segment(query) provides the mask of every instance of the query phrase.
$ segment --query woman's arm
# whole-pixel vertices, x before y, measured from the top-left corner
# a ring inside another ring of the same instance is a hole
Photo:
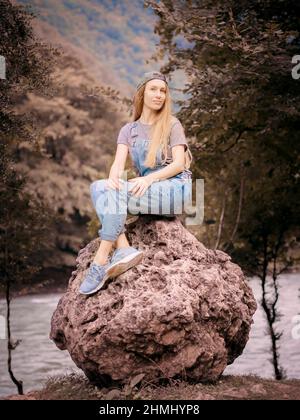
[[[113,173],[118,176],[121,176],[124,170],[127,158],[128,152],[129,149],[127,145],[123,144],[118,144],[117,147],[115,158],[110,170],[110,174]]]
[[[108,178],[110,182],[109,183],[110,186],[120,188],[121,186],[119,183],[119,179],[122,176],[125,166],[129,149],[127,145],[120,143],[121,144],[117,144],[117,148],[114,161],[110,169],[109,176]]]

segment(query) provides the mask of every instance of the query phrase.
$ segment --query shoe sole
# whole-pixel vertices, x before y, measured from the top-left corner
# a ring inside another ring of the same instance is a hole
[[[116,277],[123,273],[132,267],[140,263],[143,258],[144,254],[141,250],[137,253],[131,254],[125,257],[121,260],[115,263],[110,267],[107,270],[107,275],[110,277]]]

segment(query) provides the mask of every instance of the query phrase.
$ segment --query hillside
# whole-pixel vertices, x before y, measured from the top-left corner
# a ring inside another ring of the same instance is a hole
[[[56,276],[60,273],[65,278],[65,272],[69,273],[75,264],[75,258],[78,252],[90,238],[88,233],[87,224],[91,219],[97,220],[91,201],[89,187],[91,182],[98,178],[107,177],[113,160],[118,132],[121,127],[129,118],[125,111],[119,108],[108,98],[96,93],[97,86],[103,85],[94,79],[89,72],[78,59],[70,55],[66,51],[59,61],[59,66],[54,70],[57,83],[57,91],[52,98],[37,96],[32,93],[17,98],[16,111],[20,113],[31,114],[36,118],[40,133],[39,142],[40,152],[36,150],[27,142],[22,143],[16,153],[17,162],[16,167],[26,173],[28,177],[27,190],[40,199],[48,203],[49,207],[59,216],[59,220],[54,229],[54,243],[49,252],[42,256],[44,270],[39,274],[44,278],[50,275]]]

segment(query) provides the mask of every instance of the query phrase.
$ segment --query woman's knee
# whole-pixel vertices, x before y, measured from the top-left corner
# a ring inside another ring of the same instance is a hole
[[[104,190],[106,185],[107,179],[101,179],[103,180],[99,180],[93,181],[90,185],[90,192],[92,196],[96,192]]]

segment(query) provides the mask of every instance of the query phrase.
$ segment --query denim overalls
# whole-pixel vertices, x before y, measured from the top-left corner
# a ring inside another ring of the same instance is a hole
[[[94,181],[90,186],[91,198],[97,214],[103,226],[98,232],[101,239],[112,241],[116,240],[120,234],[126,231],[125,224],[127,216],[127,212],[131,214],[157,214],[171,216],[183,213],[186,206],[192,204],[192,184],[191,171],[186,169],[173,177],[161,181],[153,182],[142,196],[136,197],[131,194],[131,190],[134,186],[134,182],[125,181],[120,179],[122,187],[121,190],[114,190],[106,185],[107,181],[106,179]],[[162,163],[162,152],[160,148],[157,153],[155,169],[144,166],[145,159],[150,141],[149,139],[139,137],[137,129],[137,122],[133,122],[130,129],[129,150],[133,164],[140,176],[144,176],[161,169],[167,165]]]

